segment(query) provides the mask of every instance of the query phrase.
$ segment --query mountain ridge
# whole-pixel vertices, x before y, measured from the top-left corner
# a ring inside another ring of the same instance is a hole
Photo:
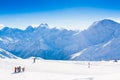
[[[10,52],[19,57],[23,58],[27,58],[32,56],[36,57],[40,57],[46,59],[64,60],[102,60],[114,59],[109,57],[108,51],[112,56],[114,56],[110,51],[117,51],[120,52],[117,43],[119,39],[120,35],[120,24],[112,20],[107,19],[103,19],[105,20],[98,21],[92,24],[88,29],[81,31],[68,30],[66,29],[49,28],[48,24],[42,24],[37,27],[33,28],[32,26],[28,26],[25,30],[18,29],[16,28],[12,28],[6,27],[1,30],[0,31],[0,48],[4,49]],[[110,48],[113,48],[113,47],[108,46],[108,44],[107,44],[110,40],[112,44],[115,47],[118,47],[117,50],[114,49],[114,50]],[[117,52],[114,58],[119,58],[116,56],[120,56],[119,52],[118,54]],[[91,57],[86,57],[89,56],[92,55]],[[103,54],[102,57],[100,54]],[[97,51],[93,50],[96,49]],[[98,54],[95,53],[99,53],[98,52],[100,53]],[[109,48],[109,49],[105,49],[108,48]],[[104,51],[102,52],[99,51]],[[95,56],[98,55],[100,56]],[[107,50],[107,52],[105,51]],[[115,41],[117,42],[114,42]],[[98,45],[100,46],[97,46]],[[86,51],[83,51],[84,50]],[[80,53],[82,54],[79,54]],[[78,56],[75,56],[76,55]],[[106,56],[108,57],[105,57]],[[92,59],[91,58],[92,56]]]
[[[0,58],[3,59],[9,58],[10,59],[20,59],[20,58],[7,51],[3,49],[0,48]]]

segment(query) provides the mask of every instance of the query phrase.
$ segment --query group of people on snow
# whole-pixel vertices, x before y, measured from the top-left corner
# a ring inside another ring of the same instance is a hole
[[[14,71],[15,73],[24,72],[25,71],[25,67],[17,66],[18,67],[14,67]]]

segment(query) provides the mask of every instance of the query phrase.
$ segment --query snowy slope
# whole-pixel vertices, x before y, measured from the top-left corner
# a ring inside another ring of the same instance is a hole
[[[17,57],[11,53],[5,50],[0,48],[0,58],[3,59],[7,58],[12,59],[18,59],[18,57]]]
[[[120,33],[119,35],[120,29],[120,24],[110,20],[101,20],[103,21],[96,22],[87,30],[83,32],[85,36],[90,41],[91,45],[92,46],[89,46],[78,52],[70,56],[72,57],[69,59],[76,60],[107,60],[120,59],[120,46],[119,48],[120,42]]]
[[[24,59],[26,60],[18,59],[17,60],[11,59],[0,59],[0,75],[1,73],[0,79],[3,80],[34,80],[32,79],[37,80],[120,80],[120,76],[119,75],[120,71],[119,66],[120,68],[120,62],[114,63],[116,62],[108,61],[110,62],[105,61],[97,62],[90,62],[91,65],[89,69],[88,67],[88,63],[87,61],[81,62],[83,61],[54,61],[38,60],[33,64],[31,59]],[[14,71],[14,67],[17,66],[25,67],[25,72],[17,73],[15,75]]]
[[[77,53],[75,53],[75,54],[71,56],[71,59],[74,60],[109,60],[120,59],[120,45],[119,47],[120,43],[120,38],[116,38],[114,39],[113,39],[107,42],[97,45],[86,48],[85,51],[83,50]],[[78,53],[80,55],[77,55]],[[74,56],[74,58],[72,58],[73,56]],[[76,55],[75,57],[74,55]]]

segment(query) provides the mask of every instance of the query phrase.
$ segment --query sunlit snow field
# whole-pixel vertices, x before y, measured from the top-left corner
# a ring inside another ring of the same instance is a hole
[[[91,61],[90,64],[90,68],[88,68],[88,62],[90,61],[64,61],[46,60],[36,60],[36,61],[34,64],[32,59],[0,59],[0,80],[120,80],[120,61],[116,62],[112,61]],[[25,67],[25,72],[18,73],[14,73],[14,67],[15,67],[18,66]]]

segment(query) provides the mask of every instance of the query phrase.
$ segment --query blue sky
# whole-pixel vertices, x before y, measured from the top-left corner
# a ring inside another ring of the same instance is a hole
[[[0,26],[8,26],[12,27],[23,28],[23,29],[30,25],[34,25],[34,26],[38,25],[42,23],[49,23],[47,24],[51,27],[59,27],[71,29],[84,29],[88,27],[95,21],[101,20],[106,18],[108,19],[112,19],[116,21],[120,22],[120,4],[119,6],[120,1],[118,0],[0,0]]]

